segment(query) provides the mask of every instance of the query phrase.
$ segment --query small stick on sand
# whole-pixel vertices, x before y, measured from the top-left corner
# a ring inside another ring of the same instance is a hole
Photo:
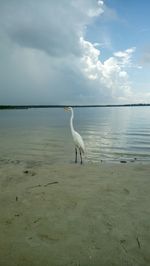
[[[46,186],[59,183],[58,181],[53,181],[55,182],[50,182],[44,185],[45,188]]]
[[[55,182],[50,182],[42,186],[46,187],[46,186],[59,183],[58,181],[53,181]],[[39,184],[34,186],[29,187],[29,189],[40,187],[43,185]]]
[[[138,247],[141,248],[141,245],[138,237],[136,238],[138,245]]]

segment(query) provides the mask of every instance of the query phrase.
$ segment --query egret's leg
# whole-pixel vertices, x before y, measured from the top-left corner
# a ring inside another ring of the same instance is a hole
[[[81,150],[79,150],[80,152],[80,156],[81,160],[80,162],[82,165],[82,155]]]
[[[77,148],[75,148],[75,163],[77,163]]]

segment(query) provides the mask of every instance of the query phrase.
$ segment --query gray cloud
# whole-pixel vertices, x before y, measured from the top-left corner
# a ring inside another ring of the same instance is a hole
[[[40,1],[36,0],[8,1],[7,0],[0,3],[0,21],[3,28],[7,33],[10,38],[15,42],[22,46],[42,50],[53,56],[59,55],[57,56],[65,55],[71,53],[76,54],[76,55],[80,53],[79,36],[91,18],[89,11],[92,10],[97,10],[96,0],[94,6],[92,1],[89,0],[85,1],[65,1],[65,0],[57,2],[58,1],[48,0]]]
[[[103,2],[90,0],[64,0],[60,1],[52,0],[6,0],[0,2],[0,37],[1,41],[0,46],[0,104],[50,104],[107,103],[120,98],[124,99],[131,93],[127,73],[123,70],[124,64],[120,65],[119,61],[113,57],[107,60],[103,64],[100,60],[100,53],[98,49],[94,48],[93,44],[85,41],[86,28],[88,24],[92,23],[95,17],[103,13]],[[104,6],[105,11],[107,6]]]
[[[91,95],[89,82],[84,76],[80,68],[81,49],[80,42],[80,38],[83,34],[87,25],[91,22],[94,16],[102,12],[100,5],[98,6],[96,1],[88,0],[79,1],[79,0],[74,1],[66,0],[61,1],[45,0],[41,1],[37,0],[12,0],[0,1],[0,35],[1,39],[0,50],[1,59],[0,66],[0,95],[1,103],[27,104],[31,103],[35,104],[61,103],[69,102],[76,103],[85,99],[88,94]]]

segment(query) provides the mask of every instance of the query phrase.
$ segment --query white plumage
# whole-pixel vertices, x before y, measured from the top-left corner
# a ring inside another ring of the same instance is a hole
[[[74,113],[72,107],[65,107],[64,109],[67,111],[71,111],[70,126],[73,139],[75,146],[75,163],[77,163],[77,150],[79,150],[80,156],[81,161],[80,161],[82,165],[82,154],[86,153],[85,152],[85,146],[82,138],[80,134],[74,130],[73,123]]]

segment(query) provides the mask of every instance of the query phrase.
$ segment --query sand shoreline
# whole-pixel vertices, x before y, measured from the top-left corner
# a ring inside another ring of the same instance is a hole
[[[150,239],[150,180],[149,176],[150,170],[150,164],[141,162],[129,163],[108,163],[76,165],[72,163],[64,164],[39,165],[35,162],[31,162],[25,163],[11,160],[0,163],[0,203],[0,265],[10,266],[41,265],[63,266],[78,265],[83,266],[94,265],[92,266],[106,265],[123,266],[127,265],[136,266],[146,266],[150,265],[150,257],[149,253]]]

